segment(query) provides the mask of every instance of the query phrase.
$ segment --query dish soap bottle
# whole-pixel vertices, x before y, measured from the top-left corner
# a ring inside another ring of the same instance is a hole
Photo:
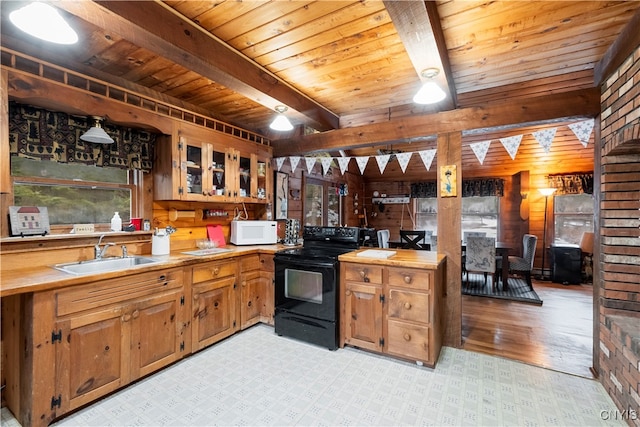
[[[111,230],[114,231],[122,231],[122,221],[120,217],[118,212],[115,212],[114,215],[111,220]]]

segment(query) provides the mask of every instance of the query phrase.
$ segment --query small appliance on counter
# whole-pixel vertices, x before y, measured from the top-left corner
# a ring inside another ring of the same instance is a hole
[[[277,234],[277,221],[250,220],[235,220],[231,222],[231,235],[230,240],[233,245],[257,245],[276,244],[278,239]]]

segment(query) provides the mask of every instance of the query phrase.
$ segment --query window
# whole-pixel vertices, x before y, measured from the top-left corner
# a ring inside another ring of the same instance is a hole
[[[592,195],[588,194],[571,194],[567,195],[558,195],[554,197],[554,244],[572,244],[579,245],[584,232],[593,232],[594,210],[594,203]]]
[[[14,183],[14,206],[47,206],[51,225],[68,225],[76,223],[108,223],[114,212],[118,211],[124,222],[132,216],[132,201],[136,196],[136,186],[132,184],[134,175],[142,173],[113,168],[103,168],[81,164],[60,163],[51,161],[41,161],[11,156],[11,171]]]
[[[462,232],[485,232],[487,237],[492,237],[497,238],[497,229],[499,213],[499,198],[495,196],[484,196],[480,197],[466,197],[462,198]],[[416,229],[433,230],[433,234],[437,236],[437,198],[420,198],[416,200]]]

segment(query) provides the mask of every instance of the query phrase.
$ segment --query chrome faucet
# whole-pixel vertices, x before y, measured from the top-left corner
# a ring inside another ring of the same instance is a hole
[[[101,235],[98,242],[94,247],[95,259],[99,260],[103,258],[109,246],[114,246],[115,244],[110,242],[105,244],[101,249],[100,245],[105,235],[103,235],[105,234]]]

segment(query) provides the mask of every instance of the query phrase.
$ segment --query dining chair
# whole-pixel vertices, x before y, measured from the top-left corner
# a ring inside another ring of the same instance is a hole
[[[468,237],[466,245],[466,250],[465,269],[467,274],[465,283],[468,283],[470,272],[479,272],[484,273],[484,285],[486,286],[488,273],[492,275],[492,286],[495,291],[497,278],[496,271],[496,257],[495,238],[491,237]]]
[[[476,232],[464,231],[463,233],[463,237],[462,242],[463,246],[466,245],[466,244],[468,237],[486,237],[486,232]],[[466,273],[465,265],[466,259],[466,254],[464,248],[462,251],[462,258],[461,262],[462,270],[463,277]]]
[[[425,230],[400,230],[400,236],[402,244],[402,249],[413,249],[420,250],[424,248],[420,245],[424,242],[426,234]]]
[[[389,248],[389,245],[390,233],[388,229],[385,229],[377,231],[378,247],[383,248]]]
[[[523,274],[530,289],[533,290],[531,278],[531,274],[533,267],[534,260],[537,243],[537,236],[529,234],[525,234],[523,237],[523,257],[512,256],[508,256],[509,268],[509,273]],[[501,259],[497,261],[497,268],[499,271],[502,267],[502,261]]]

